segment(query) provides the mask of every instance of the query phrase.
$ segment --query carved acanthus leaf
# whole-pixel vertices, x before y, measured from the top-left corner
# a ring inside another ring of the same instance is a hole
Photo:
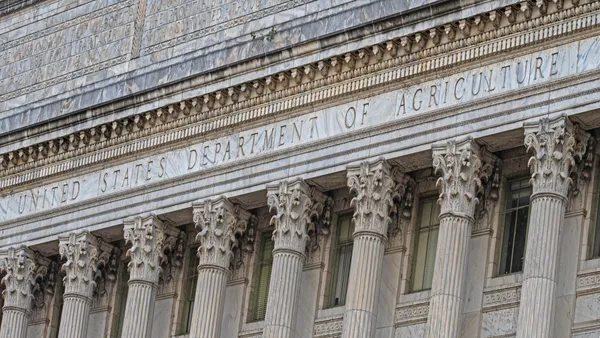
[[[433,165],[435,172],[441,174],[436,184],[440,191],[438,202],[441,207],[441,216],[448,213],[470,217],[474,216],[475,207],[479,201],[478,196],[482,187],[480,175],[482,167],[479,146],[471,139],[466,139],[461,141],[450,141],[446,144],[433,146]]]
[[[267,203],[271,211],[276,213],[271,220],[271,224],[275,226],[273,233],[273,238],[275,246],[275,250],[284,249],[292,250],[304,254],[309,237],[310,230],[315,228],[314,221],[320,217],[325,199],[321,193],[309,187],[307,183],[300,179],[292,181],[284,181],[276,185],[267,187]],[[314,198],[318,194],[320,198]]]
[[[96,284],[94,278],[97,268],[98,254],[98,239],[89,232],[85,231],[78,234],[72,233],[67,237],[59,238],[59,251],[62,258],[66,260],[62,267],[63,272],[66,274],[63,280],[65,289],[65,295],[70,294],[76,294],[84,297],[91,298]]]
[[[581,160],[586,150],[589,134],[584,132],[577,126],[572,124],[566,116],[560,116],[553,119],[543,118],[538,122],[525,124],[525,145],[532,156],[528,162],[531,172],[531,182],[534,194],[542,193],[555,194],[566,198],[573,181],[571,175],[576,166],[577,162]]]
[[[196,240],[201,243],[198,249],[199,265],[214,265],[226,269],[230,268],[231,259],[234,255],[233,251],[238,247],[239,243],[238,238],[242,237],[248,227],[248,221],[250,218],[250,213],[233,204],[226,197],[220,197],[215,200],[209,200],[193,205],[193,217],[196,228],[199,232],[196,237]]]
[[[0,254],[0,270],[5,275],[1,281],[4,288],[3,293],[4,303],[4,307],[13,307],[22,309],[28,312],[31,310],[32,301],[34,297],[34,291],[36,287],[38,275],[47,275],[47,267],[39,264],[35,259],[35,255],[33,251],[23,246],[19,248],[9,248],[7,251]]]
[[[355,232],[372,232],[383,236],[387,236],[388,228],[392,222],[390,214],[393,210],[394,204],[393,200],[395,196],[403,196],[408,177],[402,173],[395,170],[392,174],[392,168],[390,164],[383,159],[379,159],[373,162],[364,162],[357,166],[350,166],[347,171],[348,181],[348,185],[350,192],[356,196],[351,200],[351,204],[354,208],[353,220],[355,227]]]
[[[161,221],[156,215],[151,214],[146,216],[138,216],[124,221],[124,238],[126,243],[131,245],[126,254],[131,259],[128,265],[130,276],[130,280],[140,280],[152,283],[157,284],[162,270],[162,266],[167,258],[165,251],[169,251],[174,244],[175,240],[180,231]]]

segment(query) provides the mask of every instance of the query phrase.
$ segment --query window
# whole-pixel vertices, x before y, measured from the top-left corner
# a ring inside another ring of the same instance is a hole
[[[272,239],[272,232],[263,233],[262,246],[259,259],[259,267],[257,285],[255,291],[254,310],[254,320],[257,321],[264,320],[266,312],[269,288],[271,276],[273,260],[273,255],[274,243]]]
[[[415,237],[415,253],[413,265],[412,282],[412,291],[418,291],[430,289],[432,284],[439,229],[439,219],[440,209],[436,198],[429,198],[421,201],[419,211],[418,226]]]
[[[599,199],[600,191],[600,183],[597,187],[597,191],[595,191],[591,201],[596,201],[596,206],[595,215],[596,215],[595,222],[595,229],[590,229],[591,237],[593,240],[590,250],[591,250],[591,258],[596,258],[600,257],[600,203],[598,203]],[[596,180],[600,182],[600,176],[597,172],[596,176]]]
[[[330,288],[329,307],[341,306],[345,304],[347,292],[350,270],[353,247],[353,237],[354,227],[351,214],[339,216],[338,221],[338,226],[335,245],[332,252],[331,267],[332,272]]]
[[[124,324],[125,313],[128,294],[128,283],[129,277],[128,268],[124,267],[122,274],[122,279],[120,282],[121,287],[120,290],[120,295],[118,307],[118,316],[116,332],[117,333],[116,337],[121,337]]]
[[[199,260],[197,255],[198,251],[197,247],[190,249],[189,258],[189,262],[185,282],[184,280],[185,290],[183,297],[183,310],[181,320],[181,333],[186,334],[190,332],[191,326],[191,321],[192,317],[197,284],[198,280],[198,268]]]
[[[499,274],[509,274],[522,271],[524,258],[529,214],[530,198],[532,191],[528,178],[524,178],[508,182],[506,203],[504,215],[504,220]]]

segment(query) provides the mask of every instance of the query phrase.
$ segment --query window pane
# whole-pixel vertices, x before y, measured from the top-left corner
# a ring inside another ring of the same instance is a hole
[[[191,248],[189,254],[189,263],[187,268],[187,272],[185,282],[183,311],[182,314],[182,322],[181,329],[183,334],[190,332],[193,308],[194,304],[197,283],[198,273],[197,267],[199,262],[197,255],[197,248]]]
[[[423,282],[427,253],[428,232],[424,231],[419,233],[418,234],[416,249],[416,254],[414,263],[413,284],[413,290],[421,290],[423,287]]]
[[[429,238],[429,242],[427,246],[427,256],[426,260],[425,265],[422,289],[430,289],[432,285],[433,275],[434,270],[438,238],[439,228],[435,228],[430,231]]]
[[[353,234],[354,228],[352,220],[352,215],[344,215],[338,217],[338,225],[335,245],[332,250],[331,263],[331,269],[332,273],[329,287],[330,291],[329,300],[329,307],[345,305],[351,263],[353,246]]]
[[[422,204],[422,209],[420,213],[420,218],[419,225],[420,223],[420,228],[422,228],[426,227],[431,224],[431,219],[432,209],[433,205],[432,200],[424,200]]]
[[[264,320],[266,312],[267,302],[272,269],[272,264],[274,243],[272,240],[272,233],[265,233],[263,236],[261,253],[260,257],[258,283],[255,292],[256,293],[254,305],[255,304],[254,320]]]
[[[512,266],[511,273],[518,272],[523,270],[523,262],[525,250],[528,220],[528,215],[529,207],[525,208],[522,208],[517,211],[517,215],[514,244],[513,253],[513,262]]]
[[[412,291],[417,291],[431,288],[431,284],[433,276],[437,246],[437,241],[439,229],[439,219],[440,207],[437,202],[437,198],[432,198],[428,199],[423,199],[420,203],[419,217],[418,221],[419,225],[419,230],[416,235],[415,244],[412,281]]]
[[[506,274],[513,273],[522,271],[525,251],[529,212],[531,189],[528,178],[509,182],[508,187],[503,229],[502,236],[503,234],[500,258],[500,274]]]

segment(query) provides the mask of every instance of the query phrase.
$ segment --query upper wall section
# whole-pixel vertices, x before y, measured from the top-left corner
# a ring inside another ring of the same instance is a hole
[[[336,35],[390,16],[421,11],[431,16],[433,7],[448,2],[443,0],[152,0],[45,0],[22,8],[13,0],[12,7],[17,9],[0,12],[0,136],[76,113],[87,109],[199,75],[328,36]],[[473,1],[449,1],[444,10],[459,10]],[[0,4],[11,2],[2,0]]]

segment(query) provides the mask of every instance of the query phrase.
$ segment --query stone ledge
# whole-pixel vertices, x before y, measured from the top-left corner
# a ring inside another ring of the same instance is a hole
[[[271,114],[275,110],[284,111],[328,100],[337,95],[347,95],[349,88],[353,88],[364,91],[364,86],[377,87],[397,78],[406,79],[422,74],[426,74],[449,66],[455,63],[461,63],[478,59],[483,56],[496,54],[517,46],[521,47],[526,44],[512,36],[508,39],[484,40],[487,44],[483,46],[471,47],[471,52],[461,51],[448,56],[445,48],[440,49],[436,47],[428,49],[426,53],[420,52],[414,53],[415,58],[426,56],[442,51],[442,55],[436,60],[426,59],[396,70],[392,67],[400,61],[404,60],[407,56],[383,60],[378,66],[374,64],[368,64],[369,54],[375,52],[376,48],[371,52],[367,51],[367,64],[355,70],[344,66],[344,73],[329,77],[325,83],[325,77],[307,82],[303,82],[296,86],[291,85],[290,77],[294,77],[294,69],[289,73],[279,73],[279,79],[274,78],[270,80],[280,82],[285,81],[290,86],[289,88],[273,87],[277,92],[262,95],[256,94],[249,99],[238,102],[229,97],[233,95],[238,98],[238,92],[236,88],[230,88],[226,91],[220,91],[158,109],[154,112],[137,115],[131,120],[127,119],[113,122],[112,127],[108,124],[103,126],[108,128],[110,135],[111,129],[115,127],[115,123],[120,126],[123,122],[127,122],[127,126],[140,125],[140,129],[131,129],[132,133],[128,134],[124,128],[118,127],[125,136],[104,140],[100,134],[104,132],[97,127],[63,138],[52,141],[48,144],[55,144],[59,155],[51,155],[47,148],[44,144],[39,144],[45,149],[39,150],[35,147],[31,147],[0,156],[0,161],[6,167],[11,155],[13,160],[23,154],[28,158],[31,151],[37,156],[44,154],[50,162],[65,159],[83,152],[85,148],[78,147],[72,148],[69,144],[71,139],[82,145],[92,142],[87,146],[96,149],[117,145],[120,139],[129,139],[143,136],[149,133],[154,133],[170,128],[175,125],[185,124],[186,120],[191,122],[205,119],[217,115],[222,121],[209,124],[209,129],[216,127],[224,127],[241,122],[245,119],[253,118],[268,110]],[[34,167],[44,159],[26,162],[22,164],[9,167],[0,176],[7,176],[18,170],[19,174],[13,177],[8,177],[2,180],[2,187],[24,183],[31,180],[41,178],[41,172],[56,174],[63,170],[71,170],[80,165],[93,163],[90,156],[86,159],[82,158],[73,162],[66,164],[61,162],[60,169],[55,165],[32,172],[23,174],[23,170]],[[555,36],[571,32],[561,27],[560,33],[553,28],[544,26],[539,29],[539,35],[528,31],[522,32],[522,39],[529,40],[529,43],[540,43],[536,38],[531,39],[531,35],[557,38]],[[342,74],[345,78],[364,73],[375,73],[369,77],[360,77],[350,83],[343,83],[334,88],[326,85],[330,80],[339,81]],[[292,97],[270,104],[271,108],[260,107],[261,102],[276,99],[294,94],[299,91],[309,91],[303,95]],[[594,25],[591,19],[583,19],[577,17],[578,10],[566,9],[579,21],[573,27]],[[257,82],[262,91],[262,87],[269,87],[269,78],[263,80],[261,79],[245,86],[251,89]],[[238,113],[233,116],[230,112],[258,103],[259,107]],[[103,161],[113,156],[108,154],[93,154],[94,159],[102,158]],[[360,58],[360,53],[367,50],[363,49],[356,54],[351,56],[353,63]],[[63,140],[68,148],[62,153],[58,147],[59,142],[63,147]],[[380,68],[386,68],[391,67],[387,74],[376,72]],[[552,14],[548,21],[558,20],[559,16]],[[381,50],[380,53],[391,53],[393,49]],[[168,116],[173,114],[181,116],[173,120]],[[325,85],[320,91],[314,91],[313,87],[319,87]],[[195,109],[195,113],[188,116],[190,109]],[[514,31],[505,29],[501,35]],[[97,137],[101,143],[94,143],[93,139]],[[313,73],[320,66],[315,63]],[[549,23],[538,20],[537,24],[545,24]],[[131,144],[120,147],[131,148]],[[305,65],[305,70],[313,68]],[[164,117],[166,124],[160,122]],[[488,34],[481,34],[482,39]],[[135,149],[140,150],[139,146],[135,145]],[[340,62],[349,62],[348,60],[342,61],[340,58]],[[239,88],[243,92],[243,85]],[[202,127],[203,134],[206,128]],[[122,151],[116,151],[122,155]],[[559,25],[563,26],[562,20]],[[439,47],[452,45],[448,44]],[[258,87],[253,90],[258,91]],[[155,122],[158,126],[154,127]]]

